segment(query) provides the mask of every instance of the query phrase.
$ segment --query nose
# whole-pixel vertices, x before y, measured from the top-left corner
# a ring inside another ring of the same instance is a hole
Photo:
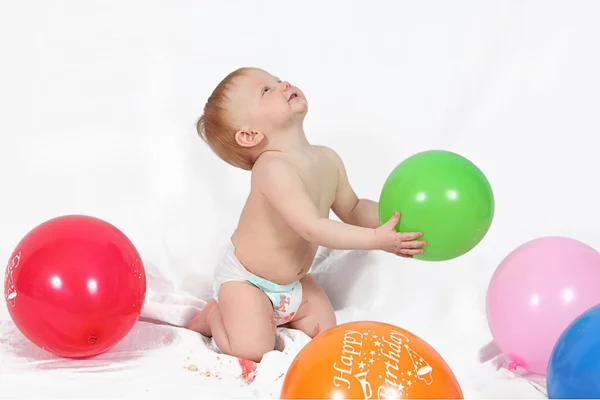
[[[291,85],[288,81],[284,81],[280,83],[280,89],[282,92],[288,90],[291,86]]]

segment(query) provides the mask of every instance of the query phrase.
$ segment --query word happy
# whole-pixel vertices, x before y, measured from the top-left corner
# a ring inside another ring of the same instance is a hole
[[[354,364],[354,356],[361,357],[362,351],[357,351],[357,347],[362,347],[362,341],[357,341],[357,338],[362,339],[363,335],[359,332],[349,330],[345,330],[341,354],[341,362],[350,369],[341,369],[334,361],[333,368],[340,373],[339,376],[334,376],[333,381],[334,386],[340,387],[340,381],[344,382],[347,386],[347,390],[351,388],[351,383],[344,376],[345,373],[352,375],[352,368]]]

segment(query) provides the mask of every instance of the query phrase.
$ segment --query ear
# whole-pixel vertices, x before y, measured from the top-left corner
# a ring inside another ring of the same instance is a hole
[[[261,132],[245,130],[238,130],[235,135],[235,139],[238,145],[249,148],[257,146],[266,137]]]

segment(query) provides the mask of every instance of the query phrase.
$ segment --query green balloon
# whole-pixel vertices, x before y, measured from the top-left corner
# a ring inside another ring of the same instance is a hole
[[[489,182],[481,170],[469,160],[452,152],[440,150],[431,150],[415,154],[402,162],[391,172],[382,189],[379,202],[379,217],[381,224],[386,223],[397,209],[401,214],[401,219],[395,230],[399,232],[423,232],[423,237],[416,240],[427,240],[423,253],[413,257],[425,261],[440,261],[449,260],[463,255],[475,247],[487,233],[493,220],[495,205],[493,191]]]

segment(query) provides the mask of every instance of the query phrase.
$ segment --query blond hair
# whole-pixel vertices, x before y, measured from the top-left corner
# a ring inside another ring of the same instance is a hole
[[[215,88],[206,103],[201,117],[198,119],[196,128],[199,135],[219,157],[231,165],[247,170],[251,170],[255,161],[250,153],[250,149],[239,146],[235,139],[235,135],[239,128],[232,125],[228,107],[229,103],[229,94],[233,80],[244,73],[251,68],[240,68],[227,75]]]

